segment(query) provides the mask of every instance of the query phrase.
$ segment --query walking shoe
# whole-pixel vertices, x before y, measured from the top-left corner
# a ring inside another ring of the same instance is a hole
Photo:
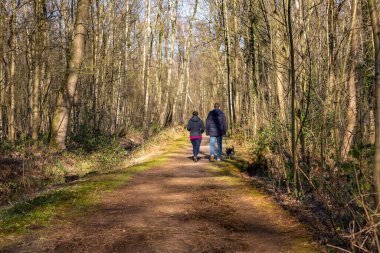
[[[198,160],[197,156],[194,156],[193,159],[194,162],[197,162]]]
[[[210,155],[210,162],[213,162],[214,160],[214,155]]]
[[[221,157],[217,157],[216,161],[217,159],[217,161],[221,161]]]

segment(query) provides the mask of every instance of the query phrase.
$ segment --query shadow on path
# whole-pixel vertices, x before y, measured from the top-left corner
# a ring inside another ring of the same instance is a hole
[[[37,231],[4,248],[0,252],[198,252],[316,252],[305,238],[305,232],[299,224],[280,210],[273,211],[265,208],[251,196],[246,195],[247,187],[243,184],[234,184],[222,179],[223,175],[216,170],[215,163],[209,163],[206,155],[207,141],[203,141],[202,160],[196,163],[188,159],[191,152],[191,144],[170,155],[169,161],[163,165],[138,174],[123,187],[113,192],[104,193],[101,202],[90,211],[82,216],[63,220],[56,218],[57,224]]]

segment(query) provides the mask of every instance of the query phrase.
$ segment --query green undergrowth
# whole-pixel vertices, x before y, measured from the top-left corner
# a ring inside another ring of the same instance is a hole
[[[171,153],[185,143],[185,138],[180,138],[160,148],[165,151],[158,157],[153,158],[148,161],[133,166],[127,167],[123,166],[116,168],[112,171],[101,175],[94,175],[83,180],[77,181],[58,189],[49,191],[37,197],[30,200],[21,202],[0,211],[0,238],[4,239],[7,237],[26,233],[36,228],[46,226],[56,217],[67,217],[75,215],[79,215],[87,211],[97,203],[104,192],[112,191],[126,184],[131,177],[135,174],[160,165],[166,161]]]
[[[0,150],[0,168],[1,172],[0,179],[0,207],[12,203],[21,201],[29,198],[37,193],[55,185],[63,184],[97,174],[102,174],[110,172],[119,167],[132,165],[143,162],[164,150],[163,147],[184,135],[182,128],[175,127],[171,127],[155,133],[148,138],[141,130],[130,130],[122,137],[109,136],[97,134],[89,134],[73,138],[68,143],[68,149],[63,152],[58,152],[49,146],[39,142],[34,145],[25,142],[14,144],[13,149],[6,151]]]
[[[3,152],[0,157],[9,161],[0,166],[3,172],[0,179],[0,205],[4,205],[8,203],[18,202],[22,200],[30,198],[30,196],[51,186],[75,180],[94,174],[106,173],[120,165],[125,158],[125,152],[123,148],[116,139],[109,137],[99,137],[97,146],[90,150],[83,148],[87,145],[77,145],[75,148],[70,142],[70,147],[65,152],[58,152],[49,146],[42,143],[27,146],[23,143],[14,146],[12,151]],[[10,158],[13,152],[18,158]]]
[[[122,162],[125,157],[123,153],[123,149],[115,144],[110,144],[109,146],[105,147],[93,152],[88,153],[84,151],[79,150],[75,150],[68,152],[63,153],[60,157],[56,159],[52,165],[48,166],[45,170],[45,174],[48,179],[48,183],[59,183],[64,182],[66,176],[75,175],[82,177],[92,173],[102,173],[107,172],[112,170],[116,167]]]

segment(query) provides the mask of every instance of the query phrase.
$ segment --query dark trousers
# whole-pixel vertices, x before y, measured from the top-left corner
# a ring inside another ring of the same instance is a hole
[[[193,152],[194,156],[196,156],[197,158],[199,151],[202,139],[193,139],[195,140],[191,140],[191,141],[193,148]]]

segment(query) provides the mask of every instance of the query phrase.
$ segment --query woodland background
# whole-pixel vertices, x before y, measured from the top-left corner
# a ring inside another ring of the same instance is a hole
[[[2,0],[0,5],[0,138],[3,156],[27,143],[63,150],[81,140],[101,141],[101,136],[123,136],[133,129],[139,129],[147,136],[168,126],[186,123],[194,109],[204,118],[215,102],[220,102],[229,119],[229,135],[251,145],[251,155],[254,161],[252,173],[271,178],[273,184],[300,201],[316,203],[330,218],[324,222],[335,237],[335,244],[355,252],[380,252],[379,233],[380,171],[380,136],[376,130],[380,128],[376,99],[380,99],[379,18],[380,2],[371,0],[288,0],[278,1],[256,0],[192,0],[188,1],[176,0],[91,0]]]

